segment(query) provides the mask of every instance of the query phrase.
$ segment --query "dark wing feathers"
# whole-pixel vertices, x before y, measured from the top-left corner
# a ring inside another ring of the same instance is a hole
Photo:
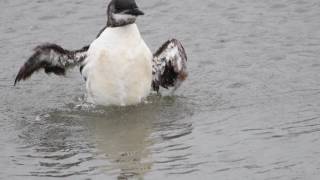
[[[72,51],[64,49],[58,45],[54,44],[45,44],[38,46],[34,49],[34,54],[28,59],[20,69],[16,77],[14,85],[21,80],[25,80],[30,77],[33,73],[38,71],[44,69],[45,73],[54,73],[58,75],[64,75],[67,69],[73,67],[77,65],[81,65],[84,60],[87,56],[87,51],[90,46],[86,46],[81,49]],[[169,40],[162,45],[154,55],[152,62],[152,71],[153,79],[152,86],[153,90],[158,92],[161,86],[162,87],[167,89],[173,86],[174,90],[178,88],[182,82],[186,79],[188,75],[186,63],[187,63],[187,57],[184,49],[181,43],[177,39]]]
[[[35,72],[44,69],[46,73],[54,73],[58,75],[65,75],[66,69],[73,67],[81,63],[86,57],[86,53],[89,47],[90,46],[86,46],[79,50],[71,51],[64,49],[58,45],[54,44],[46,44],[38,46],[34,49],[34,54],[28,59],[20,69],[16,77],[14,85],[21,80],[25,80],[31,76]]]
[[[181,84],[188,76],[186,62],[187,64],[187,57],[184,49],[181,43],[177,39],[173,39],[166,42],[158,49],[154,55],[153,60],[153,78],[152,87],[154,91],[159,91],[160,86],[167,89],[170,87],[174,87],[174,90],[178,88]]]

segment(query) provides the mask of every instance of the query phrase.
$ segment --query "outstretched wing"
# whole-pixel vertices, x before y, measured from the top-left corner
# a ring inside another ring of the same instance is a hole
[[[177,39],[173,39],[164,43],[154,55],[153,60],[153,78],[152,87],[154,91],[159,91],[160,86],[167,89],[170,87],[173,87],[175,91],[188,76],[186,62],[187,64],[187,57],[184,49],[181,43]]]
[[[83,62],[87,55],[86,54],[89,47],[90,46],[86,46],[79,50],[71,51],[64,49],[58,45],[54,44],[46,44],[38,46],[34,49],[34,54],[28,59],[20,69],[16,77],[14,85],[21,80],[25,80],[31,76],[35,72],[44,69],[46,73],[54,73],[57,75],[64,75],[67,69],[78,65]]]

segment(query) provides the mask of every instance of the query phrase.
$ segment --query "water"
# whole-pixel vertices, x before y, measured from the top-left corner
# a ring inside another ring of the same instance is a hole
[[[60,44],[69,49],[75,49],[90,43],[105,23],[105,14],[106,2],[101,0],[46,1],[28,0],[1,0],[0,5],[0,57],[2,64],[0,68],[0,179],[112,179],[300,179],[316,180],[320,177],[320,2],[316,0],[269,0],[265,1],[247,0],[205,0],[201,1],[189,0],[180,1],[142,0],[137,2],[146,14],[137,21],[144,39],[154,52],[167,39],[175,37],[182,41],[188,53],[190,77],[173,97],[150,97],[149,102],[135,107],[121,108],[92,107],[83,104],[84,84],[77,69],[73,70],[65,77],[47,76],[43,73],[38,73],[29,80],[13,88],[13,82],[18,69],[30,54],[33,47],[44,42],[52,42]]]

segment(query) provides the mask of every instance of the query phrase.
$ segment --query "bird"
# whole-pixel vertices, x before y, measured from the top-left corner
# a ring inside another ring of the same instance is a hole
[[[87,101],[96,105],[111,106],[128,106],[138,104],[142,102],[153,92],[159,93],[160,89],[171,89],[176,90],[188,76],[187,65],[187,57],[186,52],[181,42],[175,38],[165,41],[153,55],[143,39],[136,23],[138,17],[144,15],[144,12],[140,10],[135,0],[111,0],[107,7],[107,23],[98,34],[91,44],[76,50],[68,50],[56,44],[50,43],[41,44],[35,48],[33,53],[22,66],[19,70],[14,82],[15,87],[19,81],[28,79],[35,72],[43,69],[46,74],[65,75],[68,69],[76,67],[80,67],[80,72],[85,82],[87,94]]]

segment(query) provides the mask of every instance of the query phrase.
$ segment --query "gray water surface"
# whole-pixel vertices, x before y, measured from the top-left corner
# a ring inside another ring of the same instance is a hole
[[[316,0],[186,0],[182,1],[142,0],[137,1],[146,14],[138,19],[138,24],[145,40],[154,52],[167,39],[174,37],[182,41],[188,53],[189,78],[173,97],[152,96],[146,103],[133,107],[122,108],[112,107],[91,107],[83,102],[85,86],[78,69],[73,70],[64,77],[48,76],[43,73],[36,73],[30,80],[13,87],[14,78],[19,68],[32,52],[32,48],[41,43],[50,42],[60,44],[69,49],[76,49],[90,43],[105,23],[106,1],[102,0],[54,0],[0,0],[0,7],[0,105],[0,179],[31,179],[66,179],[70,180],[89,179],[180,179],[188,180],[199,179],[291,179],[316,180],[320,178],[320,2]]]

